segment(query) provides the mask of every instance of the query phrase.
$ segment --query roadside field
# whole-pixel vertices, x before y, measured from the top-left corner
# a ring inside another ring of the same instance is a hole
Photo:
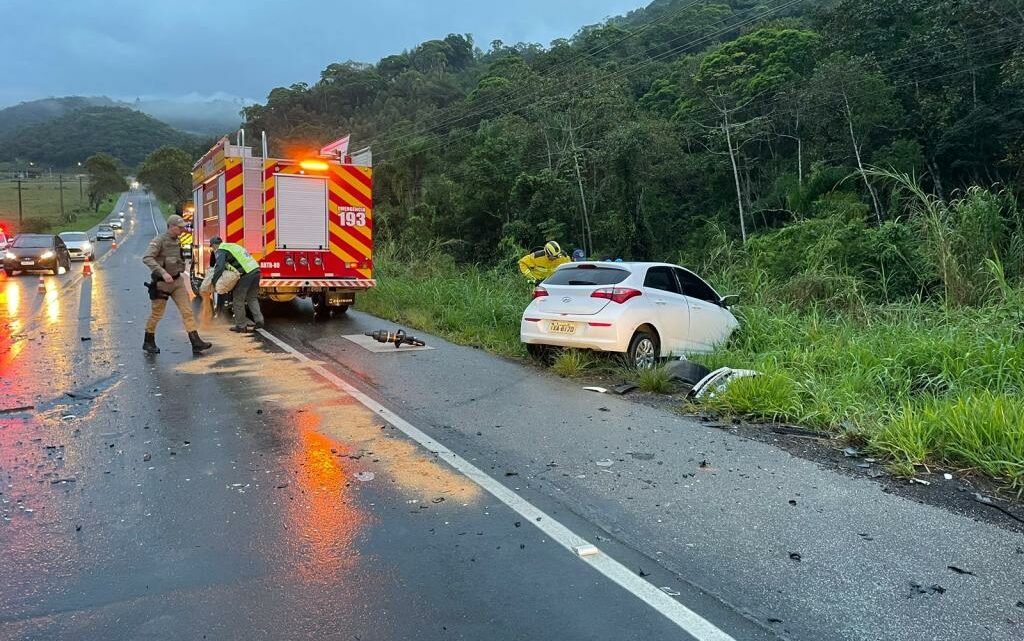
[[[100,207],[97,213],[88,208],[88,180],[69,176],[63,180],[64,217],[61,213],[61,185],[58,179],[43,178],[23,180],[21,184],[21,195],[23,218],[24,231],[50,231],[56,233],[69,230],[88,229],[108,214],[116,202],[117,195],[110,197]],[[12,180],[0,181],[0,224],[15,232],[19,231],[19,209],[18,183]]]

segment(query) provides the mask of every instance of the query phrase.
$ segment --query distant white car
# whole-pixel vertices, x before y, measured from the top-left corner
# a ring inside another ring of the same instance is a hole
[[[96,234],[96,240],[114,240],[116,236],[114,231],[111,225],[105,224],[98,226]]]
[[[120,211],[122,212],[119,212],[119,217],[120,219],[124,219],[126,216],[125,212],[124,211]]]
[[[660,263],[616,263],[585,262],[564,264],[535,290],[533,300],[524,312],[521,323],[521,340],[533,356],[542,356],[549,347],[565,347],[624,353],[630,365],[639,368],[652,368],[662,357],[709,352],[729,338],[739,325],[729,308],[736,301],[735,297],[723,297],[693,272],[676,265]]]
[[[95,260],[95,249],[86,232],[63,232],[58,235],[64,242],[68,249],[71,260],[85,260],[87,257],[90,261]]]

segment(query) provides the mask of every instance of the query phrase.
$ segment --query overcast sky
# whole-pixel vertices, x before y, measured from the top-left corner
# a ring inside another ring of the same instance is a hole
[[[0,0],[4,36],[0,40],[0,106],[42,97],[66,95],[107,95],[120,98],[224,95],[261,101],[272,87],[316,80],[327,63],[351,59],[372,62],[427,40],[453,33],[472,33],[479,47],[486,49],[491,41],[549,43],[553,39],[572,35],[578,28],[647,4],[646,0],[281,0]]]

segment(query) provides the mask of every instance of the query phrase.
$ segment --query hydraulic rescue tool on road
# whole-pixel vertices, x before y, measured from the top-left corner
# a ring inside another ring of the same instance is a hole
[[[395,345],[396,349],[403,345],[407,345],[417,347],[423,347],[426,345],[424,341],[412,336],[408,336],[405,331],[400,329],[395,332],[390,332],[386,330],[380,330],[373,332],[368,332],[364,335],[371,337],[378,342],[386,344],[390,343]]]
[[[297,298],[310,298],[317,318],[326,318],[332,310],[343,314],[354,301],[355,295],[377,285],[373,277],[373,232],[372,153],[367,149],[349,154],[348,136],[319,150],[285,159],[268,157],[265,136],[260,157],[247,145],[242,131],[233,145],[224,137],[193,167],[193,197],[194,211],[191,252],[191,281],[197,293],[207,271],[211,268],[209,240],[216,236],[244,247],[261,265],[260,297],[284,303]]]

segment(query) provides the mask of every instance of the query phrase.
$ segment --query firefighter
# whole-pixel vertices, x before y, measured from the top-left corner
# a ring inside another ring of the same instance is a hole
[[[143,350],[151,354],[159,354],[160,350],[155,341],[155,330],[165,312],[168,298],[172,299],[179,310],[194,353],[199,354],[211,348],[211,344],[202,340],[198,333],[185,280],[184,267],[178,239],[185,227],[185,222],[181,216],[173,215],[167,219],[167,230],[153,239],[141,260],[152,273],[152,281],[146,286],[150,289],[151,313],[146,326]]]
[[[240,245],[223,242],[219,236],[211,239],[210,244],[215,253],[216,263],[212,280],[214,288],[226,269],[237,272],[241,277],[232,291],[232,298],[234,325],[230,330],[234,332],[243,332],[264,327],[264,318],[261,311],[258,299],[259,286],[261,275],[258,262]],[[245,311],[247,305],[255,323],[247,328],[245,321]]]
[[[543,249],[527,255],[519,261],[519,269],[528,280],[534,284],[541,282],[551,275],[560,265],[571,262],[570,257],[565,254],[557,242],[552,241],[547,243]]]

